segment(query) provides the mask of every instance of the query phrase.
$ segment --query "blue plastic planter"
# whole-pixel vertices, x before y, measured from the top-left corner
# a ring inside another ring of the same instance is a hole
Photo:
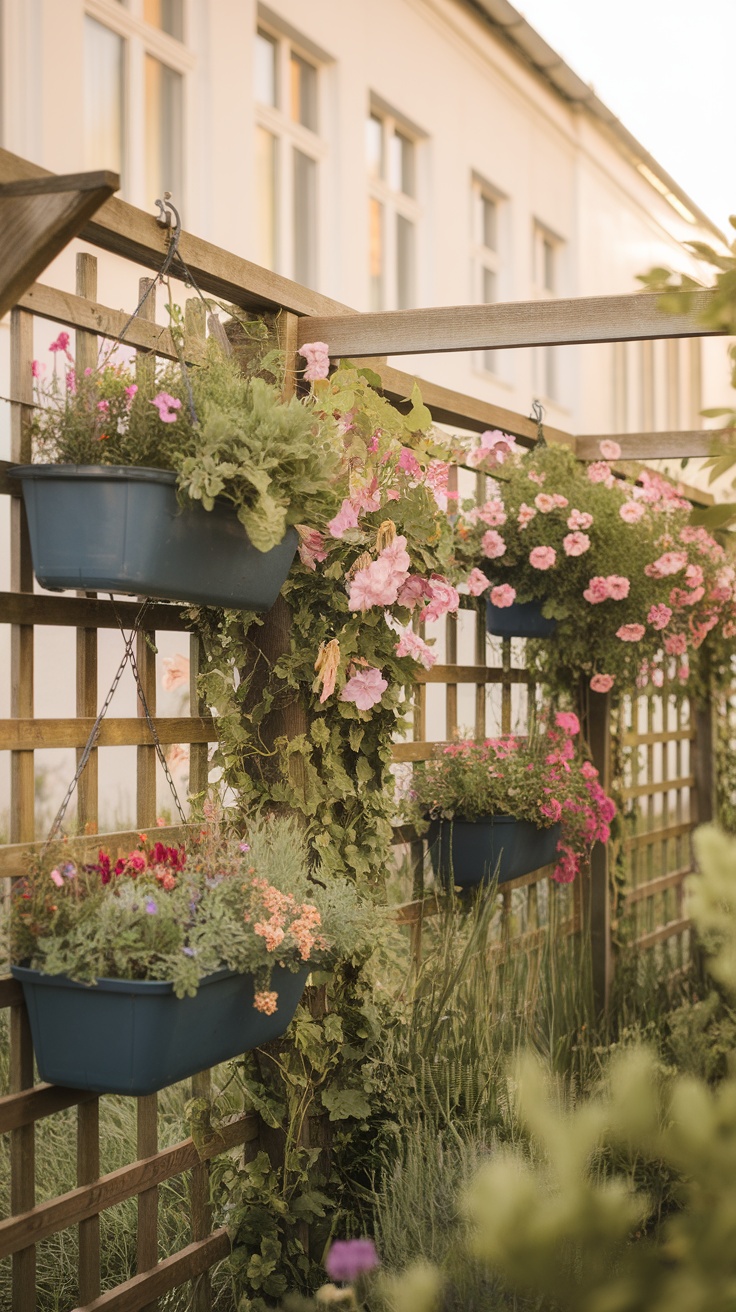
[[[487,631],[496,636],[507,637],[540,638],[550,637],[557,629],[557,621],[542,616],[542,602],[533,601],[524,603],[513,602],[511,606],[503,608],[497,607],[488,599],[486,623]]]
[[[509,816],[487,816],[473,822],[458,820],[436,820],[431,822],[427,837],[431,862],[435,873],[445,884],[469,887],[493,880],[498,866],[498,884],[505,883],[527,874],[554,861],[561,830],[559,824],[546,828],[538,828],[529,821],[521,821]]]
[[[44,588],[115,592],[238,609],[264,611],[273,605],[288,574],[299,542],[297,532],[290,527],[281,543],[265,554],[252,546],[233,508],[223,501],[208,512],[196,501],[180,507],[176,493],[176,477],[173,472],[139,467],[52,465],[15,466],[11,474],[21,480],[29,525],[34,572]]]
[[[295,972],[276,966],[270,984],[278,994],[277,1012],[269,1016],[254,1009],[254,977],[221,970],[203,979],[195,997],[176,998],[171,983],[101,979],[91,986],[24,967],[12,966],[12,975],[22,983],[40,1078],[48,1082],[103,1093],[144,1096],[227,1059],[233,1058],[282,1034],[290,1023],[302,994],[309,971],[308,965]]]

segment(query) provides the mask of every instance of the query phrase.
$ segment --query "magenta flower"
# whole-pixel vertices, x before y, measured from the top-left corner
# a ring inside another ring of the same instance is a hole
[[[332,1281],[352,1282],[361,1274],[374,1269],[380,1265],[374,1244],[370,1239],[357,1239],[346,1241],[335,1241],[331,1246],[325,1262],[325,1268]]]
[[[329,372],[329,349],[327,344],[322,342],[305,343],[298,352],[307,362],[304,374],[305,380],[310,382],[328,378]]]
[[[65,884],[62,876],[58,869],[55,869],[50,872],[50,878],[57,888],[61,888]]]
[[[530,564],[535,568],[541,570],[546,570],[551,568],[555,565],[556,559],[556,552],[553,548],[546,546],[541,546],[532,549],[529,558]]]
[[[516,591],[511,585],[503,584],[493,588],[489,594],[491,603],[498,608],[506,608],[512,605],[516,598]]]
[[[177,412],[181,407],[181,400],[170,395],[169,393],[163,391],[157,394],[150,403],[158,409],[161,421],[167,423],[172,423],[176,421],[177,417]]]
[[[124,388],[125,395],[129,402],[131,403],[137,392],[138,388],[136,384],[132,384]]]
[[[65,380],[67,391],[72,395],[76,394],[76,374],[74,369],[71,368],[66,371]]]
[[[62,330],[54,342],[52,342],[48,348],[50,352],[55,353],[62,351],[70,362],[73,363],[73,359],[68,349],[70,340],[70,336],[68,332]]]
[[[109,410],[109,401],[105,399],[101,399],[97,404],[97,410],[103,414],[107,414]]]
[[[32,376],[35,378],[41,377],[46,369],[45,364],[35,359],[32,361],[31,368]]]
[[[580,723],[577,715],[572,712],[557,712],[555,719],[556,726],[561,729],[563,733],[572,736],[577,735],[580,731]]]
[[[353,702],[359,710],[370,710],[375,704],[379,703],[388,686],[387,680],[383,678],[379,669],[371,666],[358,672],[349,679],[340,693],[340,700],[347,702]]]

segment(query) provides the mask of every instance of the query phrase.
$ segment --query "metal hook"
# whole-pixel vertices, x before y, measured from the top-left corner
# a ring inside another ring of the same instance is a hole
[[[159,226],[169,229],[173,227],[176,232],[181,228],[181,220],[178,211],[171,201],[171,192],[165,191],[162,199],[156,199],[155,204],[160,211],[158,216],[156,216],[156,221]]]
[[[531,412],[531,418],[537,423],[537,441],[538,445],[546,445],[546,441],[543,430],[543,426],[544,408],[539,400],[535,398],[532,403]]]

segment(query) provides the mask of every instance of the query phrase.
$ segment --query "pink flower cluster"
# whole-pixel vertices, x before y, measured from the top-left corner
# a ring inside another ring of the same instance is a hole
[[[473,468],[483,467],[487,471],[502,465],[505,461],[517,448],[513,438],[498,430],[487,430],[480,434],[479,442],[466,453],[466,462]]]
[[[631,584],[629,579],[623,576],[610,575],[608,576],[596,576],[590,579],[588,586],[583,593],[584,598],[591,604],[598,604],[609,599],[618,601],[624,599],[628,596]]]
[[[330,361],[328,344],[321,342],[313,342],[302,345],[298,352],[307,362],[304,374],[305,380],[311,382],[328,378]]]

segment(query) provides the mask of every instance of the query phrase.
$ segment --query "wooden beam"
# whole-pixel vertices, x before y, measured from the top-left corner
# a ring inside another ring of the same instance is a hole
[[[21,624],[36,624],[67,627],[90,627],[118,629],[117,611],[124,626],[131,628],[140,609],[140,602],[116,601],[114,609],[111,602],[94,598],[79,597],[72,594],[65,595],[23,592],[0,592],[0,623]],[[159,602],[150,604],[138,626],[148,632],[160,631],[187,632],[189,625],[179,604]]]
[[[73,840],[75,854],[81,859],[96,857],[99,848],[103,847],[112,852],[120,852],[136,847],[140,837],[140,830],[132,829],[123,831],[75,836]],[[45,841],[11,843],[0,847],[0,877],[14,877],[22,874],[28,858],[41,852],[45,845]],[[186,841],[194,825],[155,826],[151,831],[150,838],[172,845]],[[8,1005],[2,998],[7,985],[7,980],[4,976],[0,981],[0,1005]]]
[[[230,1232],[224,1226],[205,1239],[193,1243],[172,1256],[161,1261],[152,1270],[136,1276],[97,1298],[92,1302],[76,1308],[73,1312],[137,1312],[153,1300],[188,1281],[193,1280],[229,1255],[231,1250]]]
[[[17,302],[20,296],[119,187],[119,175],[103,172],[9,180],[0,179],[0,317],[8,312]]]
[[[576,439],[575,446],[576,454],[580,459],[593,461],[601,458],[600,443],[605,440],[614,440],[621,448],[621,459],[642,461],[658,459],[700,457],[711,455],[716,430],[690,430],[679,432],[642,432],[623,434],[580,435]]]
[[[179,360],[171,332],[167,329],[136,316],[131,323],[129,314],[99,304],[91,300],[35,282],[18,300],[18,304],[39,317],[72,327],[91,331],[107,339],[117,339],[126,325],[125,342],[171,360]],[[188,341],[185,353],[186,363],[200,364],[205,360],[205,350]]]
[[[94,717],[77,717],[68,719],[57,718],[41,719],[12,718],[0,720],[0,750],[30,751],[40,748],[84,748],[94,724]],[[210,716],[196,717],[154,717],[154,722],[161,744],[216,742],[218,737],[215,722]],[[97,746],[150,746],[152,741],[149,727],[145,718],[107,718],[102,721],[97,739]]]
[[[92,1092],[58,1086],[46,1083],[42,1083],[23,1091],[0,1098],[0,1133],[5,1133],[37,1121],[65,1108],[98,1099],[98,1095]]]
[[[659,310],[657,293],[635,293],[621,296],[597,297],[441,307],[362,314],[358,316],[321,316],[299,323],[299,343],[314,340],[327,341],[332,358],[516,348],[534,346],[722,335],[724,330],[705,327],[700,316],[714,295],[709,290],[693,294],[695,309],[688,314],[671,315]]]

